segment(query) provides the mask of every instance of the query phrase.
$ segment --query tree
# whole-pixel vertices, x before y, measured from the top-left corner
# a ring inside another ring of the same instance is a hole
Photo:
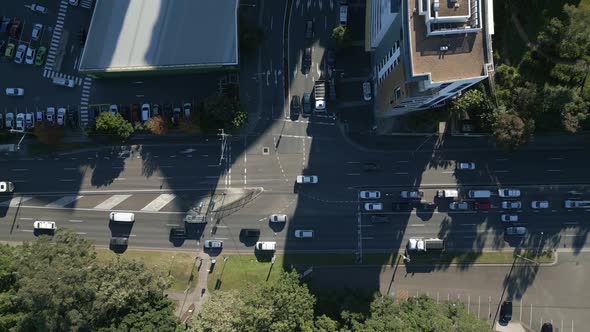
[[[180,130],[188,134],[194,135],[202,133],[201,129],[198,118],[199,117],[191,115],[191,117],[189,118],[183,118],[179,119],[178,124]]]
[[[446,302],[442,304],[437,304],[430,298],[425,296],[421,296],[416,298],[411,298],[397,303],[392,297],[376,298],[371,305],[371,313],[370,315],[359,330],[370,332],[405,331],[492,331],[485,321],[477,319],[474,315],[468,314],[463,304],[455,302]]]
[[[574,100],[564,105],[562,113],[562,124],[565,130],[571,133],[576,133],[580,128],[582,122],[588,118],[588,110],[590,103],[585,101],[581,98],[576,95],[575,96]]]
[[[506,106],[513,108],[521,117],[529,118],[533,116],[538,111],[540,107],[539,94],[538,89],[536,84],[529,82],[524,82],[524,84],[515,88],[512,97],[511,103]]]
[[[125,140],[130,137],[134,130],[132,125],[127,121],[118,113],[114,114],[114,115],[110,112],[102,112],[95,120],[95,132],[100,135],[104,135],[110,139],[115,140]]]
[[[219,129],[224,129],[232,131],[238,130],[240,128],[247,122],[247,114],[237,98],[231,98],[224,96],[209,96],[203,103],[203,110],[201,118],[201,123],[206,131],[213,131]]]
[[[161,116],[154,116],[156,117],[152,117],[146,121],[145,126],[152,134],[160,136],[161,135],[165,135],[168,133],[168,129],[169,123]]]
[[[523,144],[527,142],[529,130],[527,128],[524,121],[519,116],[519,115],[512,111],[507,111],[504,106],[500,106],[496,113],[496,120],[493,126],[493,133],[496,140],[499,145],[509,150],[514,150]]]
[[[337,50],[342,50],[347,48],[351,46],[352,44],[352,40],[350,36],[350,34],[347,28],[343,26],[338,26],[333,29],[332,33],[332,37],[335,41]]]
[[[243,325],[242,318],[242,314],[245,310],[245,303],[243,299],[244,295],[234,290],[232,291],[221,291],[214,293],[204,305],[198,315],[192,319],[190,323],[191,327],[190,331],[199,332],[215,331],[215,330],[228,332],[239,331]]]
[[[478,111],[485,107],[485,96],[483,92],[477,89],[472,89],[464,93],[461,97],[456,99],[452,102],[451,111],[456,114],[461,115],[474,111]]]
[[[37,138],[39,142],[48,145],[56,145],[60,144],[63,140],[64,134],[64,128],[61,126],[53,124],[46,122],[37,122],[33,130],[33,133]]]
[[[587,67],[584,61],[580,60],[575,64],[557,64],[551,69],[550,76],[557,81],[558,84],[562,84],[568,86],[577,87],[581,87],[589,69]]]

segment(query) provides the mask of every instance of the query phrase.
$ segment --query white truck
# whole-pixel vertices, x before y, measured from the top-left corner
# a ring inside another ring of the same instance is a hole
[[[263,251],[275,251],[276,249],[276,242],[268,241],[258,241],[255,246],[256,250]]]
[[[444,240],[436,238],[430,238],[426,239],[422,238],[409,238],[407,248],[410,251],[416,251],[416,252],[432,250],[444,250]]]
[[[315,109],[316,112],[325,112],[326,110],[326,102],[325,98],[326,92],[326,81],[320,80],[319,80],[315,82],[314,87]]]

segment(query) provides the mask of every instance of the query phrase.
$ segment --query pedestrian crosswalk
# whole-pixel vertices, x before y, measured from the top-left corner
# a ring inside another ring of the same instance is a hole
[[[11,208],[24,207],[44,208],[53,209],[62,209],[66,208],[103,211],[116,210],[134,211],[147,213],[152,212],[161,212],[184,213],[190,210],[190,206],[176,195],[172,194],[140,194],[136,195],[126,194],[115,194],[111,195],[83,195],[41,196],[27,195],[18,197],[14,197],[9,200],[0,201],[0,207],[7,207]],[[170,203],[176,200],[179,200],[174,204]]]
[[[89,9],[91,8],[93,4],[93,0],[81,0],[80,5],[80,6],[84,8]]]
[[[80,126],[84,128],[88,125],[89,119],[89,112],[88,107],[89,103],[90,91],[92,84],[92,78],[88,77],[84,77],[82,88],[82,93],[80,101]]]
[[[49,78],[52,79],[55,77],[70,79],[74,79],[75,84],[79,86],[82,85],[83,79],[80,77],[65,74],[45,69],[43,72],[43,77]]]
[[[60,5],[58,11],[57,20],[53,32],[50,47],[47,56],[44,69],[47,70],[53,70],[54,65],[61,39],[64,23],[65,18],[68,6],[68,0],[61,0]]]

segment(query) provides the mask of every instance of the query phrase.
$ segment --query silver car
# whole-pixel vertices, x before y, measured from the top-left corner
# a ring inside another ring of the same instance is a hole
[[[527,231],[526,227],[507,227],[506,230],[506,234],[509,235],[525,235]]]
[[[503,201],[501,204],[503,209],[519,209],[522,207],[522,203],[519,201]]]
[[[204,248],[209,249],[221,249],[223,246],[223,241],[219,240],[208,240],[204,241]]]
[[[465,210],[469,209],[469,206],[467,202],[453,202],[449,204],[449,209],[454,210]]]

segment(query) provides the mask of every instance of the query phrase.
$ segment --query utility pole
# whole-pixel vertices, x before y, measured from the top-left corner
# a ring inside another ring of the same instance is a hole
[[[227,141],[228,134],[225,134],[224,129],[220,129],[221,143],[221,149],[219,165],[220,167],[225,158],[225,154]]]

